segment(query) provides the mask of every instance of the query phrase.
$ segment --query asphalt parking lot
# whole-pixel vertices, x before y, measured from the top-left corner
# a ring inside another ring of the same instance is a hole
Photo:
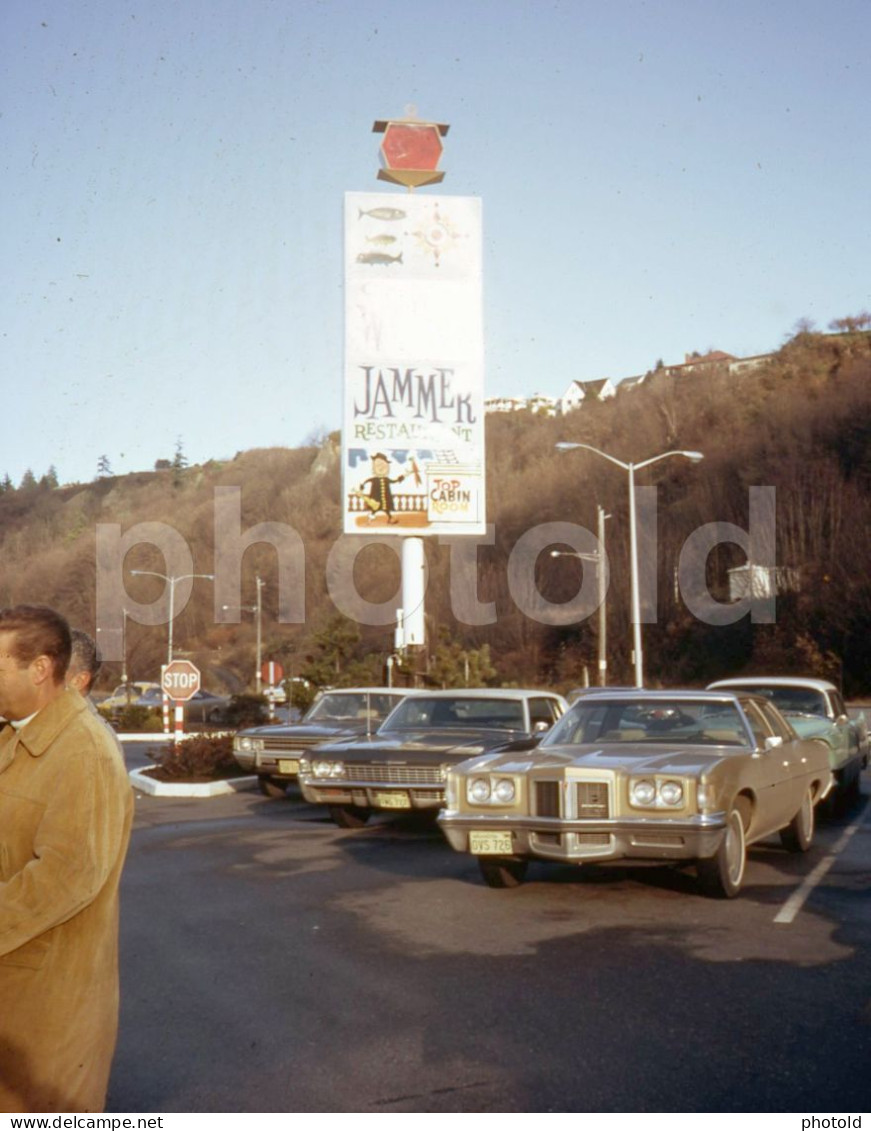
[[[843,819],[822,823],[810,854],[797,858],[772,841],[751,849],[746,888],[738,900],[722,902],[701,897],[690,872],[661,868],[572,869],[533,863],[525,886],[508,892],[485,888],[471,859],[452,852],[432,824],[380,816],[364,829],[341,831],[298,797],[271,802],[251,788],[234,795],[200,800],[141,796],[123,888],[121,1030],[107,1110],[130,1112],[307,1112],[868,1111],[871,1043],[870,783],[866,771],[862,806]]]

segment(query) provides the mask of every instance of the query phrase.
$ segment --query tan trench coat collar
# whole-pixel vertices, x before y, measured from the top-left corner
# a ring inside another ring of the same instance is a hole
[[[87,705],[79,692],[72,688],[68,688],[40,710],[27,725],[17,732],[18,745],[22,746],[32,757],[41,757],[74,716],[87,709]]]

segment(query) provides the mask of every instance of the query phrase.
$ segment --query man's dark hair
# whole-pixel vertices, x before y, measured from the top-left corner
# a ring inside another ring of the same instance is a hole
[[[59,613],[47,606],[23,604],[0,609],[0,633],[15,634],[11,646],[11,656],[24,667],[41,655],[47,655],[52,662],[53,678],[56,684],[62,683],[69,663],[72,649],[71,634],[67,621]]]
[[[71,635],[72,651],[67,676],[80,672],[87,673],[89,678],[88,687],[93,685],[102,662],[94,639],[87,633],[80,629],[71,629]]]

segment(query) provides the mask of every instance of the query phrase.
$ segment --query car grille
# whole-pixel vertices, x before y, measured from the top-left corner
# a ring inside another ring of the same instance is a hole
[[[559,781],[540,780],[535,782],[534,796],[535,816],[558,818],[565,816],[575,816],[581,819],[601,819],[610,817],[609,784],[601,780],[577,782],[575,796],[576,814],[565,814],[561,812],[560,798],[561,793]]]
[[[560,817],[559,794],[559,783],[555,781],[536,781],[535,786],[535,812],[537,816]]]
[[[577,807],[577,817],[582,818],[607,818],[609,814],[608,784],[602,781],[578,782],[576,799]]]
[[[446,780],[441,766],[416,766],[381,764],[346,764],[346,777],[349,781],[414,785],[440,785]]]
[[[263,736],[263,750],[267,753],[278,753],[293,752],[308,748],[325,739],[310,736],[300,737],[288,735]]]

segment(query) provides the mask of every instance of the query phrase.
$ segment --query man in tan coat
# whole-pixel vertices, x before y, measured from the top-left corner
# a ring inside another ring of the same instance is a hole
[[[70,655],[70,631],[63,617],[47,607],[24,605],[0,610],[0,715],[8,721],[0,733],[0,1110],[8,1112],[102,1112],[118,1023],[118,887],[132,819],[132,795],[122,758],[102,722],[92,714],[77,690],[65,687],[64,678]]]

